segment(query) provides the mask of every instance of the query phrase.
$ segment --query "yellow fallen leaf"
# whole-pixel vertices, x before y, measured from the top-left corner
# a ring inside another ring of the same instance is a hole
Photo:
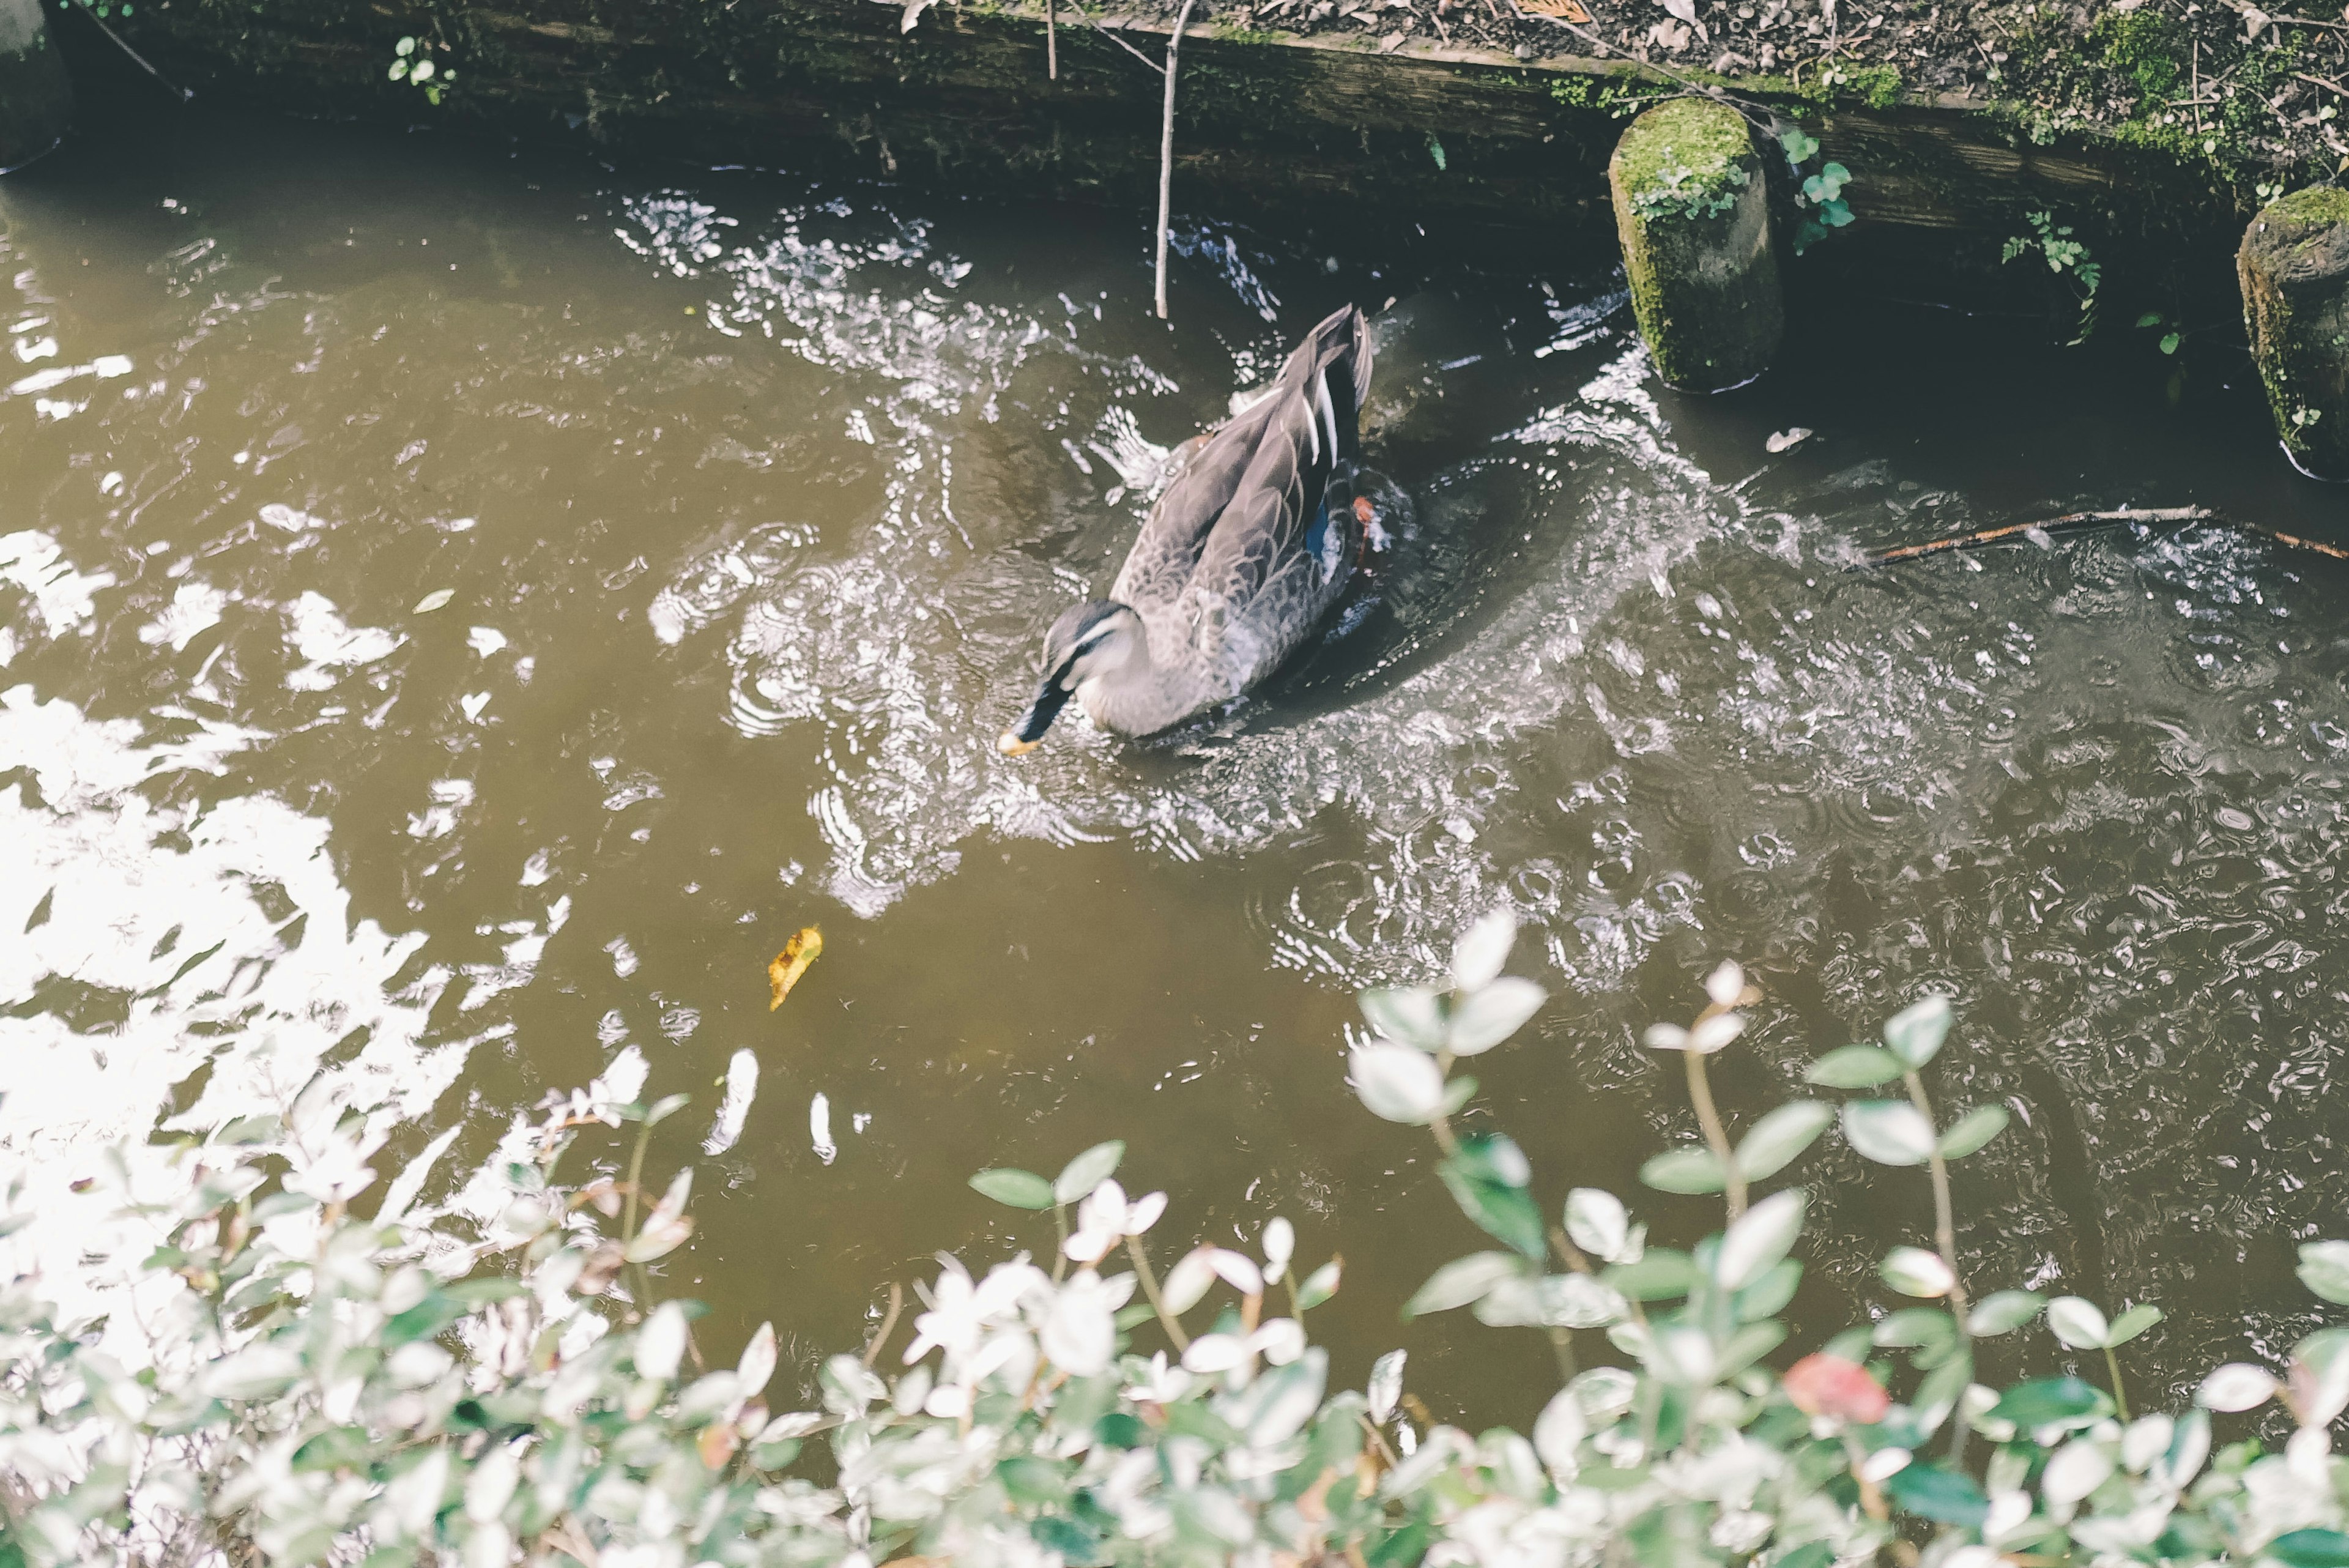
[[[796,933],[770,964],[769,972],[771,992],[771,1012],[780,1008],[791,990],[823,950],[823,938],[818,928],[807,927]]]

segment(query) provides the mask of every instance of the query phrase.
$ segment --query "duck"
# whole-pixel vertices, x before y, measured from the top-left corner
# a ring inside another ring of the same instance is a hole
[[[1359,415],[1369,392],[1373,359],[1368,321],[1350,304],[1321,321],[1290,354],[1268,390],[1218,429],[1195,438],[1178,452],[1176,471],[1145,521],[1106,598],[1088,600],[1064,610],[1045,634],[1041,676],[1030,705],[997,743],[1006,756],[1032,753],[1072,699],[1102,730],[1128,738],[1155,734],[1241,695],[1278,670],[1344,596],[1375,523],[1375,509],[1357,490],[1360,459]]]

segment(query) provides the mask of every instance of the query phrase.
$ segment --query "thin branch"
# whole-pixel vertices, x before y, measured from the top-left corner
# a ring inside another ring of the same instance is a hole
[[[1744,1213],[1747,1204],[1747,1185],[1737,1167],[1733,1149],[1711,1093],[1703,1052],[1689,1049],[1683,1051],[1690,1095],[1707,1142],[1724,1174],[1727,1218],[1732,1224]]]
[[[2116,1412],[2121,1422],[2127,1423],[2132,1418],[2124,1388],[2122,1376],[2113,1347],[2108,1345],[2103,1347],[2103,1353],[2107,1365],[2112,1384]]]
[[[1077,14],[1102,36],[1117,45],[1154,73],[1164,74],[1164,67],[1114,32],[1103,26],[1100,20],[1080,8]]]
[[[1970,549],[2027,535],[2033,531],[2047,534],[2134,523],[2186,523],[2220,520],[2218,513],[2203,506],[2152,509],[2119,509],[2075,513],[2040,522],[2009,524],[1874,553],[1857,565],[1862,567],[1883,566],[1952,551]]]
[[[1162,1296],[1158,1282],[1150,1265],[1138,1236],[1129,1235],[1126,1239],[1127,1250],[1144,1293],[1161,1324],[1178,1354],[1187,1350],[1190,1341],[1178,1318],[1168,1310]]]
[[[894,1281],[890,1284],[889,1306],[880,1324],[867,1344],[863,1357],[864,1365],[869,1369],[876,1366],[879,1355],[897,1323],[903,1305],[903,1290],[901,1284]]]
[[[1057,0],[1046,0],[1047,39],[1048,45],[1048,78],[1053,80],[1058,79],[1057,49]]]
[[[1969,1324],[1969,1300],[1961,1275],[1955,1244],[1953,1204],[1947,1163],[1940,1151],[1937,1137],[1928,1160],[1935,1203],[1937,1251],[1951,1280],[1948,1298],[1957,1330],[1969,1358],[1972,1354],[1973,1335]],[[1920,1073],[1911,1068],[1903,1075],[1911,1103],[1931,1128],[1935,1125],[1932,1108]],[[1962,1412],[1954,1408],[1951,1415],[1952,1428],[1951,1457],[1952,1465],[1962,1461],[1967,1428]]]
[[[129,58],[183,103],[192,99],[194,93],[175,84],[141,56],[101,18],[93,8],[85,5],[78,8],[78,12],[95,26]]]
[[[1185,0],[1166,46],[1158,209],[1155,234],[1155,279],[1154,306],[1157,317],[1164,321],[1168,317],[1167,265],[1171,209],[1171,185],[1179,47],[1196,2]]]

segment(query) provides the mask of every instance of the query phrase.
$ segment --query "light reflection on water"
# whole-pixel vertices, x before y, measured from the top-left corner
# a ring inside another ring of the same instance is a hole
[[[1358,1264],[1330,1326],[1347,1357],[1409,1342],[1457,1397],[1509,1415],[1523,1395],[1493,1340],[1392,1315],[1426,1268],[1471,1244],[1406,1139],[1352,1108],[1337,1081],[1349,987],[1424,971],[1464,920],[1506,898],[1557,1002],[1526,1045],[1482,1063],[1489,1100],[1550,1184],[1618,1189],[1682,1113],[1634,1030],[1688,1005],[1699,965],[1738,953],[1774,996],[1724,1077],[1741,1112],[1794,1091],[1802,1060],[1930,987],[1961,1000],[1942,1084],[1952,1103],[2009,1100],[2023,1125],[1969,1176],[1970,1247],[1984,1277],[2170,1305],[2152,1361],[2176,1375],[2239,1333],[2296,1324],[2285,1241],[2339,1209],[2330,1089],[2349,973],[2333,951],[2348,634],[2331,565],[2215,534],[2126,536],[1849,576],[1856,549],[2095,500],[2221,498],[2303,531],[2324,499],[2242,477],[2273,463],[2222,400],[2188,430],[2095,408],[2095,369],[2054,361],[2043,383],[1870,392],[1801,362],[1750,400],[1659,404],[1609,279],[1498,274],[1195,223],[1174,328],[1150,321],[1130,224],[719,175],[682,190],[357,139],[295,149],[216,126],[139,173],[89,156],[2,192],[16,366],[0,403],[0,1137],[53,1189],[103,1139],[239,1115],[325,1068],[456,1149],[442,1187],[492,1155],[516,1108],[637,1052],[657,1092],[697,1096],[663,1158],[716,1162],[680,1280],[735,1317],[790,1323],[799,1360],[849,1341],[874,1292],[927,1253],[1007,1222],[957,1185],[970,1170],[1131,1137],[1137,1179],[1176,1188],[1178,1222],[1245,1239],[1272,1205]],[[1237,711],[1137,748],[1071,728],[1019,763],[992,751],[1052,615],[1109,577],[1147,505],[1157,458],[1265,377],[1295,331],[1342,298],[1391,295],[1370,428],[1402,538],[1341,636]],[[1922,1195],[1834,1156],[1815,1167],[1826,1225],[1876,1242],[1915,1235]],[[807,920],[827,924],[827,955],[781,1013],[765,1012],[765,959]],[[1799,421],[1823,435],[1773,460],[1761,436]],[[1667,1231],[1700,1228],[1702,1206],[1658,1205]],[[1846,1305],[1818,1289],[1798,1309],[1831,1326]]]

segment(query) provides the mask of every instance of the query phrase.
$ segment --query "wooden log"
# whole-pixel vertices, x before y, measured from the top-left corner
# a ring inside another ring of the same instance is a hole
[[[1745,119],[1735,109],[1707,99],[1681,99],[1644,111],[1623,135],[1608,166],[1614,212],[1636,318],[1656,369],[1667,385],[1685,391],[1712,392],[1744,385],[1764,371],[1784,337],[1785,309],[1764,171]]]
[[[74,104],[72,89],[62,57],[54,44],[38,0],[0,0],[0,173],[20,167],[55,148],[71,126]]]
[[[2253,353],[2282,445],[2294,465],[2314,477],[2349,480],[2349,192],[2319,186],[2285,196],[2264,207],[2248,228],[2238,256],[2238,273]]]

